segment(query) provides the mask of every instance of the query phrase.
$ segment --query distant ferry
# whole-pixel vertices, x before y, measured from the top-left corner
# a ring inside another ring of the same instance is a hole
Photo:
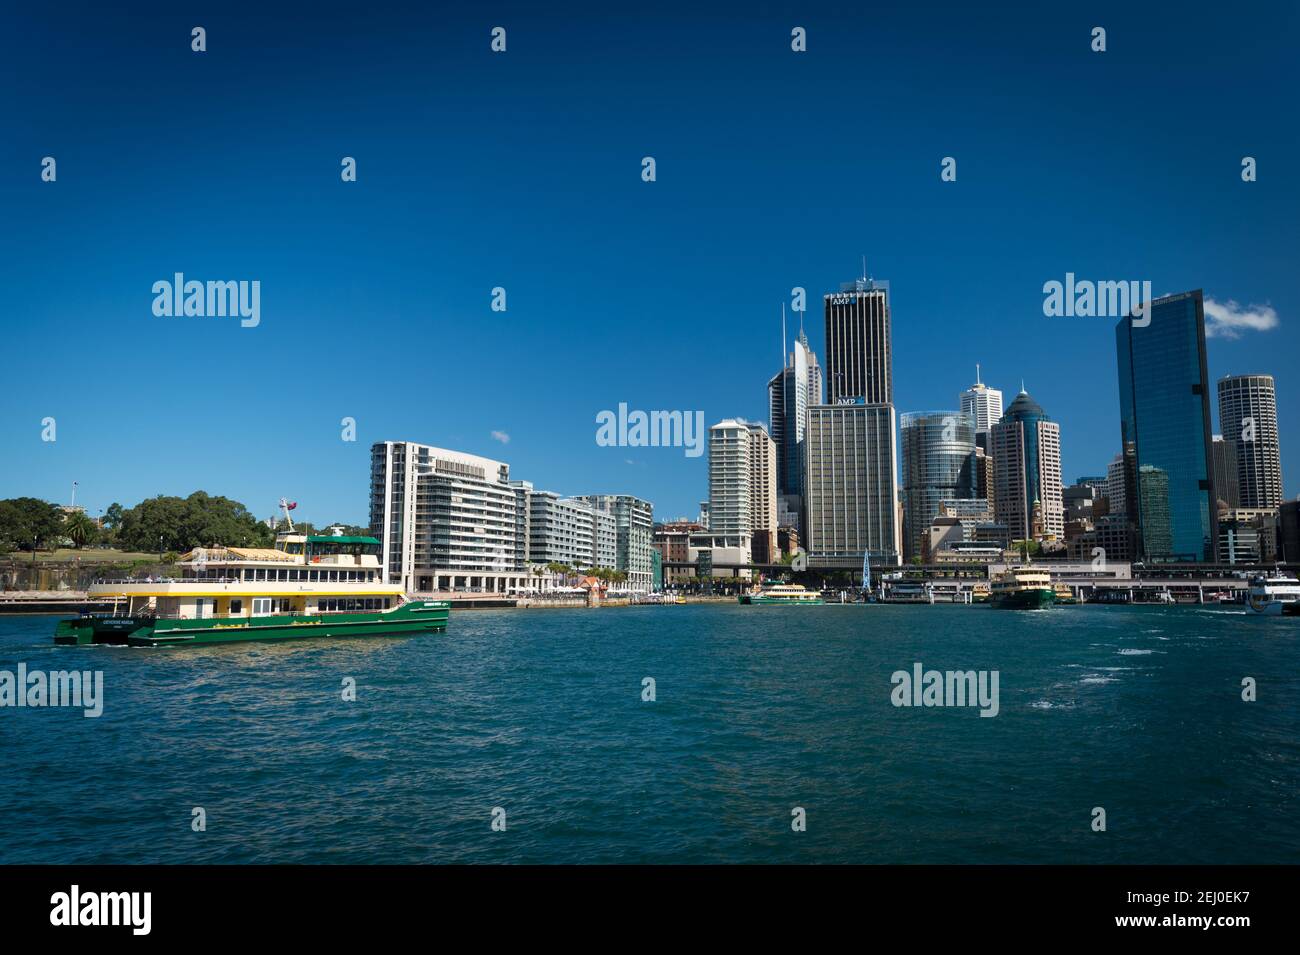
[[[1081,603],[1079,598],[1068,584],[1059,583],[1054,586],[1054,603],[1060,605],[1073,605]]]
[[[823,599],[819,592],[808,590],[799,584],[778,584],[764,587],[760,590],[739,595],[738,600],[740,604],[797,604],[818,605],[823,603]]]
[[[1279,571],[1258,575],[1251,579],[1246,604],[1251,611],[1264,615],[1300,615],[1300,582],[1295,577]]]
[[[89,613],[57,623],[54,643],[81,646],[103,644],[155,647],[328,637],[413,634],[445,631],[451,604],[445,601],[408,600],[401,586],[384,582],[378,556],[379,542],[373,537],[279,533],[274,548],[223,547],[193,550],[181,558],[182,577],[97,582],[87,590],[91,598],[112,599],[111,613]]]
[[[993,580],[990,590],[990,602],[995,607],[1006,609],[1038,609],[1052,606],[1055,601],[1055,591],[1048,572],[1026,567],[1016,567],[1000,573]]]

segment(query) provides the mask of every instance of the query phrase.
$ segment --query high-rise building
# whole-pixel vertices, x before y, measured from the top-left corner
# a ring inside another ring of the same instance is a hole
[[[1283,500],[1279,438],[1274,381],[1272,375],[1235,375],[1222,378],[1217,382],[1220,425],[1224,441],[1232,445],[1236,458],[1239,505],[1246,508],[1269,508],[1279,506]]]
[[[1233,442],[1226,441],[1222,435],[1212,435],[1213,476],[1212,481],[1213,492],[1220,508],[1234,508],[1240,506],[1238,466],[1236,447]]]
[[[860,567],[864,552],[877,562],[896,564],[901,560],[902,539],[896,470],[897,451],[892,386],[891,320],[888,283],[864,276],[824,296],[828,404],[811,407],[805,469],[805,512],[808,519],[801,535],[810,554],[810,563],[830,567]]]
[[[778,461],[776,444],[762,424],[750,422],[749,456],[750,460],[750,527],[751,531],[767,531],[775,535],[778,526],[777,483]]]
[[[754,534],[762,530],[775,536],[778,525],[776,483],[777,465],[776,446],[763,424],[730,417],[710,428],[709,449],[709,531],[717,534],[744,538],[747,549]]]
[[[1128,315],[1116,325],[1121,421],[1128,515],[1135,525],[1139,561],[1213,561],[1217,537],[1217,514],[1212,489],[1213,464],[1202,292],[1198,290],[1164,297],[1149,303],[1139,321]]]
[[[865,277],[842,285],[840,292],[824,294],[826,337],[826,368],[829,403],[892,404],[892,356],[889,284]]]
[[[860,569],[865,552],[875,564],[899,564],[901,556],[901,534],[894,464],[897,455],[893,404],[830,404],[811,408],[807,442],[806,485],[807,526],[802,540],[812,566]]]
[[[598,513],[608,516],[610,522],[609,533],[609,548],[601,552],[608,563],[600,564],[627,573],[629,589],[649,591],[653,585],[653,504],[630,495],[586,495],[575,498],[592,506]]]
[[[1041,406],[1022,390],[990,432],[990,446],[994,462],[995,514],[998,522],[1006,524],[1013,540],[1049,537],[1062,538],[1064,533],[1059,426],[1048,418]]]
[[[517,511],[523,490],[511,484],[508,464],[482,457],[410,442],[386,441],[372,445],[370,522],[372,534],[381,541],[381,561],[390,583],[400,583],[410,591],[428,592],[464,588],[503,593],[530,586],[528,567],[519,561],[520,524]]]
[[[770,435],[775,444],[777,461],[776,487],[778,496],[783,498],[787,509],[795,513],[802,510],[804,443],[809,407],[823,402],[821,370],[816,356],[809,347],[807,337],[801,328],[793,350],[789,353],[784,368],[768,382],[768,392]]]
[[[990,388],[980,380],[979,366],[977,363],[977,382],[968,389],[960,393],[960,410],[973,416],[977,436],[985,435],[1002,417],[1003,409],[1003,396],[1001,390]]]
[[[1111,461],[1108,466],[1104,492],[1108,503],[1108,515],[1127,515],[1127,484],[1125,458],[1122,453],[1116,455]]]
[[[974,416],[968,412],[943,411],[908,413],[901,415],[901,457],[903,509],[903,556],[906,561],[923,554],[932,519],[939,513],[941,502],[948,499],[973,499],[976,495],[976,429]]]
[[[748,423],[741,419],[729,418],[711,426],[709,434],[709,530],[725,534],[743,534],[749,532],[752,509],[750,497],[751,483],[750,451],[749,447],[750,433]]]

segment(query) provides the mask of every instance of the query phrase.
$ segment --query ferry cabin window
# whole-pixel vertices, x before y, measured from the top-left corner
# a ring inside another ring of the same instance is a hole
[[[319,609],[323,612],[338,612],[372,610],[379,610],[384,609],[385,598],[324,598],[319,603]]]
[[[272,613],[273,598],[267,598],[255,597],[253,600],[253,615],[258,616],[267,615]]]
[[[242,614],[242,599],[232,599],[230,602],[229,614]]]

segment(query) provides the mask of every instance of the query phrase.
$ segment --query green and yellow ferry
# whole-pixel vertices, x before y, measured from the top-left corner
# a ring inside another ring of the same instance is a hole
[[[99,581],[88,588],[88,595],[112,609],[58,622],[54,643],[79,646],[102,644],[152,647],[300,639],[310,637],[341,637],[414,634],[446,631],[450,602],[408,599],[400,585],[386,583],[379,559],[379,542],[373,537],[290,533],[278,534],[274,548],[223,547],[194,549],[180,558],[181,577]]]
[[[742,604],[761,605],[819,605],[824,602],[819,592],[808,590],[801,585],[795,584],[775,584],[761,587],[760,589],[739,595],[738,602]]]
[[[1009,568],[996,576],[991,584],[990,601],[995,608],[1032,610],[1050,608],[1055,602],[1056,595],[1048,572],[1034,567],[1022,566]]]

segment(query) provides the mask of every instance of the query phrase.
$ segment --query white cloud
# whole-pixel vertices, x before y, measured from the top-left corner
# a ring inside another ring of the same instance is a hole
[[[1243,331],[1268,331],[1278,327],[1279,321],[1275,309],[1267,305],[1254,305],[1242,306],[1232,300],[1222,303],[1207,297],[1204,301],[1204,310],[1206,318],[1206,336],[1232,339],[1239,338]]]
[[[510,435],[504,431],[498,430],[494,430],[489,433],[493,439],[503,444],[508,444],[510,440]]]

